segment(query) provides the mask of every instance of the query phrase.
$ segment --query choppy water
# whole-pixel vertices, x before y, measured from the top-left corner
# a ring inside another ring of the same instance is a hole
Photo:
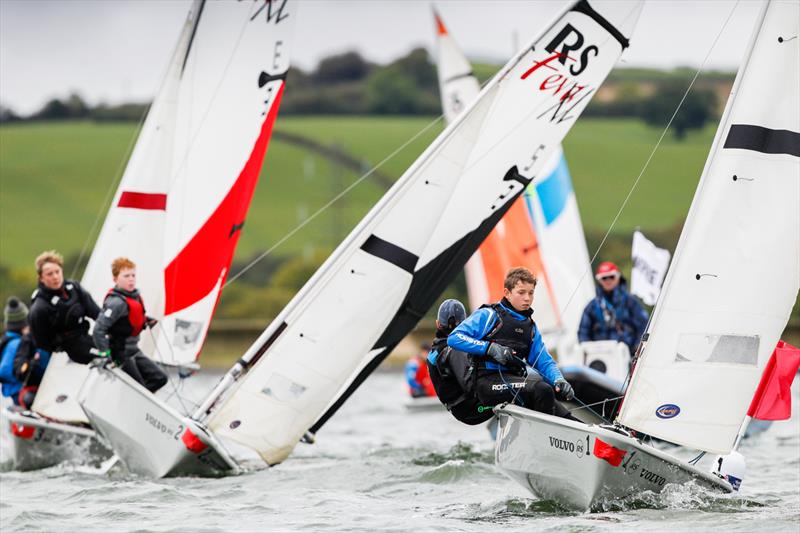
[[[371,377],[319,434],[316,445],[299,445],[293,457],[274,468],[221,479],[180,478],[155,481],[134,477],[117,468],[106,475],[87,467],[64,465],[29,473],[6,471],[0,472],[0,531],[65,531],[353,531],[587,531],[800,531],[800,421],[798,417],[798,383],[793,387],[794,415],[791,421],[777,423],[766,433],[742,446],[749,468],[740,494],[719,496],[694,487],[677,487],[658,496],[644,494],[635,501],[601,512],[578,514],[561,510],[550,502],[536,500],[515,483],[495,471],[492,459],[492,444],[484,427],[464,427],[444,412],[409,413],[403,406],[405,394],[400,373],[379,373]],[[8,435],[3,432],[0,460],[7,467],[9,455]],[[213,378],[194,377],[197,386],[211,386]]]

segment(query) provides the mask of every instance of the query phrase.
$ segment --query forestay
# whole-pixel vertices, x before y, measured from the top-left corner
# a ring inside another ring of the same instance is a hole
[[[583,307],[593,294],[588,252],[575,196],[563,151],[559,148],[550,158],[540,172],[540,179],[525,190],[524,197],[516,201],[465,265],[465,270],[470,307],[475,309],[486,303],[499,300],[503,293],[503,278],[509,269],[516,266],[526,266],[536,274],[540,282],[536,297],[536,323],[544,333],[557,332],[575,336]],[[438,48],[437,66],[441,99],[445,120],[449,123],[477,97],[480,88],[468,62],[447,30],[440,16],[435,14]]]
[[[696,193],[635,371],[619,419],[622,424],[665,440],[711,452],[730,452],[762,371],[787,322],[800,286],[800,11],[797,2],[774,2],[763,8],[745,60],[741,66]]]
[[[283,460],[306,431],[316,431],[419,320],[506,211],[536,176],[621,54],[640,10],[639,2],[621,4],[597,14],[586,1],[569,6],[533,42],[509,62],[479,96],[418,159],[325,262],[224,379],[194,416],[201,418],[210,411],[208,423],[216,434],[254,448],[270,465]],[[233,380],[239,379],[221,401],[217,401]]]

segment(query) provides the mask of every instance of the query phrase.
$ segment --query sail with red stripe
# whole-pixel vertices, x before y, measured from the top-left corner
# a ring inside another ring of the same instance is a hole
[[[168,365],[194,364],[202,347],[252,199],[278,111],[289,63],[289,30],[293,21],[287,1],[261,2],[209,2],[197,0],[192,5],[163,80],[142,127],[81,282],[99,303],[113,283],[110,266],[115,257],[125,256],[137,264],[137,285],[147,305],[147,313],[160,321],[154,329],[142,332],[140,348],[150,357]],[[87,372],[84,367],[56,363],[47,374],[37,397],[36,411],[64,421],[86,421],[74,397]]]
[[[283,91],[285,75],[288,68],[287,9],[284,2],[217,3],[203,2],[196,4],[194,24],[171,65],[165,97],[171,112],[154,127],[161,133],[158,146],[142,145],[142,159],[153,157],[159,159],[146,167],[133,157],[117,192],[119,200],[112,207],[84,279],[88,289],[94,291],[111,284],[108,263],[118,255],[126,255],[136,262],[139,281],[150,314],[160,320],[152,335],[145,333],[141,344],[148,356],[168,364],[185,365],[195,361],[201,349],[233,257],[262,166]],[[143,225],[130,222],[145,218]]]

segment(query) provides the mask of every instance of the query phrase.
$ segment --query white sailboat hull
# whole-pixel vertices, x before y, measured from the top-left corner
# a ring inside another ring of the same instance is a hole
[[[177,411],[155,396],[118,368],[97,367],[90,369],[89,376],[79,394],[79,403],[94,427],[108,441],[127,469],[136,474],[156,478],[185,475],[214,476],[238,473],[239,467],[219,442],[200,425]]]
[[[584,511],[597,507],[606,502],[619,500],[647,491],[659,494],[669,484],[682,484],[692,481],[704,487],[729,493],[733,490],[726,481],[626,436],[601,428],[542,414],[515,406],[496,407],[499,425],[495,447],[495,463],[500,470],[540,498],[554,501],[568,508]],[[609,446],[625,453],[616,467],[612,461],[598,457]]]
[[[27,471],[45,468],[64,462],[88,462],[96,465],[111,456],[112,451],[98,439],[94,430],[81,426],[64,423],[46,419],[31,411],[22,411],[8,407],[5,412],[6,428],[10,435],[13,469],[21,471]]]

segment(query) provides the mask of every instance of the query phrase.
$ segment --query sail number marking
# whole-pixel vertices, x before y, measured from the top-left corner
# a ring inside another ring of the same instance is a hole
[[[288,0],[263,0],[263,3],[252,16],[250,20],[252,21],[256,19],[260,14],[266,10],[265,17],[266,15],[266,23],[274,22],[277,25],[290,16],[288,13],[284,14],[284,10]]]

